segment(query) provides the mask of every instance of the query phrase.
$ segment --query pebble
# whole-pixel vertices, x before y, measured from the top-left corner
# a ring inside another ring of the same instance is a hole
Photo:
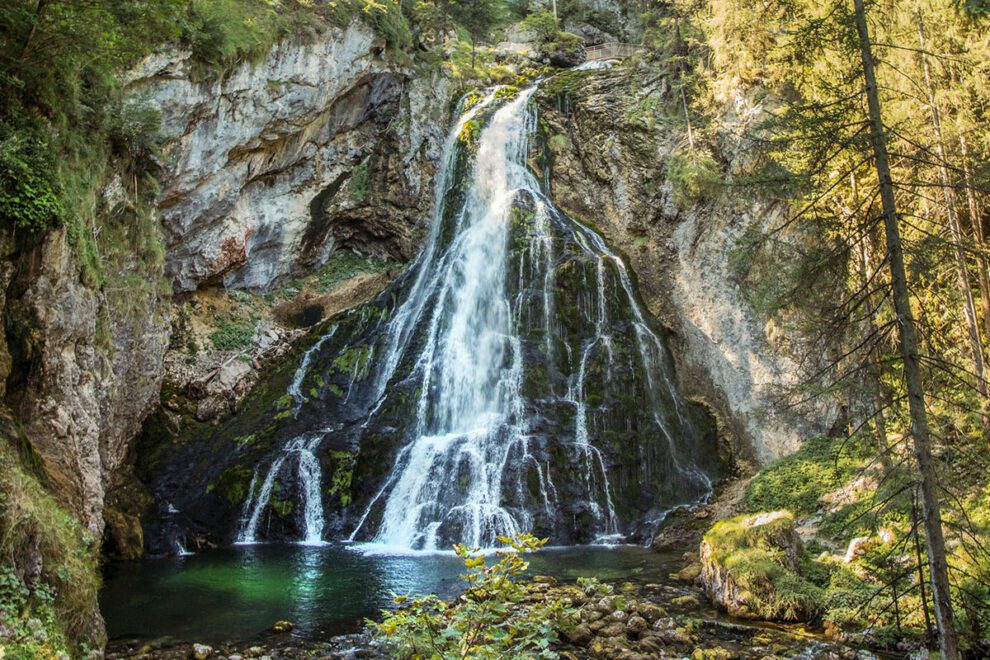
[[[600,635],[606,637],[611,637],[624,636],[626,631],[626,626],[620,622],[612,622],[602,628],[599,632]]]
[[[292,622],[285,620],[280,620],[275,623],[272,628],[273,632],[278,633],[285,633],[290,632],[294,628],[294,624]]]
[[[593,634],[589,626],[584,624],[580,624],[564,632],[564,635],[569,642],[578,646],[585,646],[592,640]]]
[[[211,656],[213,652],[212,647],[197,643],[192,645],[192,650],[190,656],[193,660],[205,660]]]
[[[631,616],[626,625],[626,631],[629,636],[636,637],[648,629],[648,624],[646,620],[639,616]]]

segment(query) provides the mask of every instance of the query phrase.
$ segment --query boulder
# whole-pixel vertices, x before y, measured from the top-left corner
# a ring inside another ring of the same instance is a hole
[[[700,546],[701,582],[707,594],[715,604],[735,616],[773,620],[806,621],[813,618],[817,612],[822,594],[820,588],[799,576],[799,560],[803,547],[795,529],[793,516],[787,510],[735,517],[718,523],[706,533]]]
[[[852,538],[851,540],[844,557],[844,562],[849,563],[866,553],[869,546],[870,538],[866,536]]]
[[[206,645],[195,643],[197,644],[193,644],[190,656],[193,660],[207,660],[213,653],[212,647]]]
[[[648,629],[649,625],[645,619],[639,616],[631,616],[626,624],[626,632],[629,637],[637,637]]]

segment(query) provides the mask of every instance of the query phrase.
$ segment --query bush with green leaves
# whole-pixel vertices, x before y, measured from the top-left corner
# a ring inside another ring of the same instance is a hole
[[[229,318],[219,320],[214,331],[210,333],[209,339],[216,350],[234,351],[246,348],[253,343],[256,327],[256,321],[252,319]]]
[[[521,28],[534,33],[540,52],[545,55],[561,52],[570,53],[582,47],[584,42],[580,36],[560,30],[558,19],[551,13],[547,11],[531,13],[521,23]]]
[[[674,199],[679,204],[685,205],[709,199],[718,194],[722,187],[723,176],[718,165],[710,155],[699,149],[685,148],[674,152],[669,157],[667,165],[667,178],[673,188]]]
[[[396,596],[395,601],[402,609],[383,612],[383,620],[379,623],[368,621],[378,636],[391,645],[394,653],[401,658],[460,658],[557,657],[551,646],[558,638],[560,629],[572,623],[576,613],[573,607],[553,598],[534,603],[525,602],[527,589],[522,577],[529,565],[521,556],[545,546],[547,540],[524,534],[513,538],[498,538],[509,549],[497,551],[498,562],[489,565],[484,554],[461,545],[455,546],[455,552],[463,559],[466,571],[460,578],[467,584],[464,594],[451,604],[431,595],[410,600],[408,596]]]
[[[6,225],[29,231],[43,230],[57,223],[65,213],[61,197],[61,186],[54,166],[55,155],[43,133],[29,130],[14,131],[5,125],[0,125],[0,220]]]
[[[82,656],[86,648],[102,643],[98,631],[93,629],[92,621],[100,581],[97,560],[97,546],[91,534],[49,494],[35,475],[34,460],[23,459],[10,442],[25,443],[7,419],[0,418],[0,625],[0,649],[5,649],[8,658],[56,658],[65,653]]]
[[[798,451],[775,462],[757,474],[747,488],[747,509],[752,512],[786,509],[799,516],[810,515],[822,507],[821,497],[851,481],[858,474],[866,462],[868,455],[858,443],[845,441],[841,438],[821,437],[807,440]]]

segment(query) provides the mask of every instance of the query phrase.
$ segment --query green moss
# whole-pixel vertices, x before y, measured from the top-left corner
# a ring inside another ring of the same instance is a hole
[[[507,100],[515,98],[520,91],[519,87],[512,85],[503,85],[495,93],[494,98],[497,100]]]
[[[361,273],[379,273],[395,268],[400,268],[401,264],[374,257],[365,257],[354,252],[348,250],[335,253],[317,273],[315,287],[319,292],[328,292],[338,284]]]
[[[465,123],[458,134],[457,138],[460,143],[467,148],[475,147],[481,133],[481,124],[475,119],[471,119]]]
[[[822,496],[837,489],[850,480],[864,463],[866,455],[852,444],[839,439],[827,438],[817,438],[806,441],[797,452],[774,463],[756,475],[749,485],[747,492],[747,508],[752,512],[782,509],[788,510],[799,516],[809,515],[819,509]]]
[[[824,597],[824,590],[787,567],[781,542],[793,534],[794,517],[788,511],[766,514],[769,518],[762,524],[752,526],[753,516],[744,515],[719,522],[704,535],[704,540],[711,549],[712,560],[723,568],[744,593],[744,600],[751,613],[757,617],[769,619],[800,620],[820,610]]]
[[[552,151],[557,152],[565,151],[570,148],[571,144],[569,136],[564,133],[558,133],[551,136],[548,140],[548,145]]]
[[[334,466],[332,473],[330,486],[327,491],[330,496],[338,496],[341,508],[348,506],[352,500],[351,488],[353,477],[353,472],[356,462],[356,456],[350,452],[342,451],[333,451],[329,454]]]
[[[364,345],[358,346],[350,347],[335,358],[332,364],[333,368],[340,372],[356,376],[362,376],[366,375],[369,367],[372,350],[370,346]]]
[[[350,201],[355,204],[360,204],[364,202],[369,192],[371,182],[370,165],[370,156],[353,168],[347,184],[347,190]]]
[[[0,617],[10,634],[0,637],[0,648],[6,648],[7,657],[18,658],[73,656],[82,655],[86,646],[100,646],[103,640],[93,638],[92,621],[100,582],[97,559],[97,544],[83,525],[59,505],[4,440],[0,440],[0,550],[3,560],[0,570]],[[39,579],[29,587],[21,582],[18,573],[26,570],[36,553],[40,553],[42,573]]]
[[[217,480],[207,486],[207,492],[217,492],[233,505],[240,505],[248,497],[253,476],[253,470],[245,465],[234,465],[223,472]]]

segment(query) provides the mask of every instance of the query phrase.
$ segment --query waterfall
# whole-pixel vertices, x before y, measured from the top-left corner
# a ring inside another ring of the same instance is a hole
[[[318,341],[304,353],[303,359],[300,365],[297,369],[289,386],[287,391],[293,400],[293,414],[297,416],[301,406],[307,398],[302,394],[301,387],[303,380],[308,372],[312,360],[319,352],[325,342],[333,337],[338,327],[334,324],[327,333],[320,337]]]
[[[321,468],[315,452],[318,445],[324,437],[323,432],[309,437],[297,437],[287,444],[282,454],[273,461],[259,489],[257,486],[258,472],[256,468],[249,487],[249,495],[245,502],[239,532],[235,543],[241,545],[249,545],[257,543],[257,532],[263,514],[270,504],[275,485],[283,466],[287,460],[294,457],[297,462],[297,482],[302,496],[304,533],[300,543],[304,545],[323,545],[324,514],[321,493]]]
[[[376,300],[339,319],[304,355],[287,391],[293,404],[280,447],[263,470],[255,469],[238,528],[239,544],[272,537],[259,525],[280,483],[292,484],[297,503],[292,525],[304,543],[323,543],[325,493],[321,492],[321,452],[354,457],[354,473],[366,480],[339,501],[347,539],[390,550],[438,550],[457,542],[476,547],[492,547],[499,537],[530,531],[563,542],[615,541],[659,523],[670,509],[708,498],[713,487],[706,456],[715,454],[695,425],[692,409],[676,388],[671,357],[640,304],[625,264],[596,231],[556,208],[530,167],[538,124],[532,88],[493,88],[463,111],[448,138],[437,181],[435,214],[424,248],[412,267]],[[331,494],[351,483],[335,471]]]

